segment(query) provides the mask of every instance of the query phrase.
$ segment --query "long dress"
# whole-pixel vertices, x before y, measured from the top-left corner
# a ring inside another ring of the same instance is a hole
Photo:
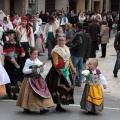
[[[1,44],[0,47],[0,96],[3,95],[7,94],[6,93],[6,91],[5,84],[10,83],[10,79],[6,71],[3,66],[4,62],[4,59],[2,54],[3,52],[3,48]]]
[[[46,77],[47,84],[52,96],[54,103],[59,104],[67,105],[72,104],[74,104],[73,92],[74,90],[74,84],[71,73],[72,72],[75,70],[70,59],[70,57],[69,48],[66,46],[65,45],[66,51],[65,53],[64,50],[57,45],[53,50],[52,53],[53,64],[51,68]],[[60,62],[63,61],[68,61],[68,62],[67,66],[68,65],[70,69],[70,73],[69,77],[71,82],[71,85],[69,85],[64,76],[58,73],[58,72],[55,66]]]
[[[106,80],[104,76],[102,75],[98,69],[97,69],[93,71],[90,71],[90,81],[89,79],[87,84],[85,84],[85,85],[81,101],[80,103],[81,109],[85,109],[83,110],[91,112],[95,113],[100,112],[104,109],[104,102],[102,88],[100,84],[101,82],[103,85],[106,84]]]
[[[29,57],[26,61],[25,65],[23,69],[23,71],[25,75],[24,80],[23,80],[19,94],[16,105],[23,108],[28,109],[37,109],[46,108],[54,106],[54,104],[50,93],[47,87],[47,85],[45,81],[40,74],[35,74],[35,76],[32,72],[32,66],[34,65],[34,61],[29,59]]]
[[[45,43],[43,36],[44,38],[42,29],[39,25],[39,29],[37,33],[36,34],[36,41],[35,46],[39,53],[44,53],[46,49],[45,50],[45,46],[44,41]]]
[[[17,48],[17,44],[16,43],[12,43],[9,41],[7,41],[4,45],[4,46],[3,50],[6,54],[8,50],[9,52],[9,50],[14,51],[16,57],[15,59],[18,64],[19,64],[20,68],[21,69],[16,68],[16,67],[11,61],[11,57],[7,56],[5,56],[4,65],[5,63],[5,69],[7,72],[10,78],[11,83],[10,84],[6,84],[6,89],[8,94],[11,93],[15,94],[19,92],[19,90],[20,84],[18,83],[22,82],[23,78],[23,74],[22,69],[23,63],[20,57],[19,56],[23,53],[25,53],[22,47],[23,46],[19,46],[19,48]]]

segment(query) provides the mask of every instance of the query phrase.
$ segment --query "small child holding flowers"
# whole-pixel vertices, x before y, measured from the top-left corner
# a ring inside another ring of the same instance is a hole
[[[106,89],[107,88],[106,81],[105,77],[102,75],[99,69],[97,69],[98,64],[98,60],[96,59],[91,59],[89,62],[88,66],[88,70],[86,70],[82,71],[83,77],[84,75],[86,79],[85,84],[86,82],[84,89],[84,90],[80,104],[81,108],[82,109],[83,109],[89,112],[96,113],[100,112],[104,109],[104,105],[103,94],[101,84],[102,84],[104,89]]]

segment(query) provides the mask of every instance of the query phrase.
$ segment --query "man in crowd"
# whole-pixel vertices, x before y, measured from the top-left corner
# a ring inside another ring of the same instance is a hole
[[[100,33],[100,27],[97,23],[97,20],[96,19],[92,19],[92,23],[89,24],[88,29],[88,33],[90,34],[91,40],[91,49],[90,58],[96,58],[96,54],[97,42],[98,36]]]
[[[72,41],[73,45],[70,50],[71,50],[71,59],[74,66],[74,67],[78,69],[79,75],[78,79],[76,80],[76,84],[77,86],[81,86],[83,77],[82,76],[81,72],[83,69],[83,59],[87,59],[86,60],[89,58],[90,50],[91,40],[90,42],[90,37],[88,37],[86,33],[84,33],[82,24],[80,23],[76,23],[76,27],[75,30],[76,28],[76,33]]]
[[[118,31],[118,33],[116,35],[114,43],[114,47],[116,51],[117,55],[116,63],[115,64],[113,72],[114,76],[115,77],[119,77],[117,75],[118,71],[120,68],[120,31]]]

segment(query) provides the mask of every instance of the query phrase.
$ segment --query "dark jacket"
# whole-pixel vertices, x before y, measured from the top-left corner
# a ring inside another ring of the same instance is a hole
[[[67,43],[66,41],[66,46],[71,47],[72,45],[72,41],[74,37],[75,31],[73,28],[71,28],[67,31],[66,32],[66,39]]]
[[[87,34],[88,32],[88,27],[91,22],[92,21],[88,20],[90,21],[84,20],[83,24],[83,28],[86,32]]]
[[[98,37],[98,34],[100,34],[100,27],[97,23],[93,22],[89,24],[88,28],[88,32],[90,35],[92,41],[97,41]]]
[[[70,50],[71,51],[71,55],[73,56],[82,57],[86,59],[88,59],[90,54],[91,44],[91,40],[89,36],[81,30],[82,31],[77,32],[75,35],[73,40],[72,41],[73,45]]]
[[[69,23],[73,24],[77,24],[75,23],[79,22],[78,17],[77,15],[72,15],[74,16],[71,16],[67,19],[69,19]]]
[[[115,37],[114,46],[114,47],[117,52],[118,49],[120,53],[120,32],[119,30]]]

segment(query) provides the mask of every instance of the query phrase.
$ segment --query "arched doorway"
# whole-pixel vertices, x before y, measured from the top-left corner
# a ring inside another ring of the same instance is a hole
[[[55,9],[55,0],[45,0],[45,11],[50,13],[51,14]]]
[[[74,10],[75,14],[76,12],[76,8],[77,0],[69,0],[69,12],[72,10]]]
[[[15,0],[10,0],[10,14],[13,13],[15,13],[14,4]]]
[[[111,11],[119,11],[120,9],[120,0],[111,0]]]
[[[100,13],[100,1],[94,1],[94,11],[99,11]]]

